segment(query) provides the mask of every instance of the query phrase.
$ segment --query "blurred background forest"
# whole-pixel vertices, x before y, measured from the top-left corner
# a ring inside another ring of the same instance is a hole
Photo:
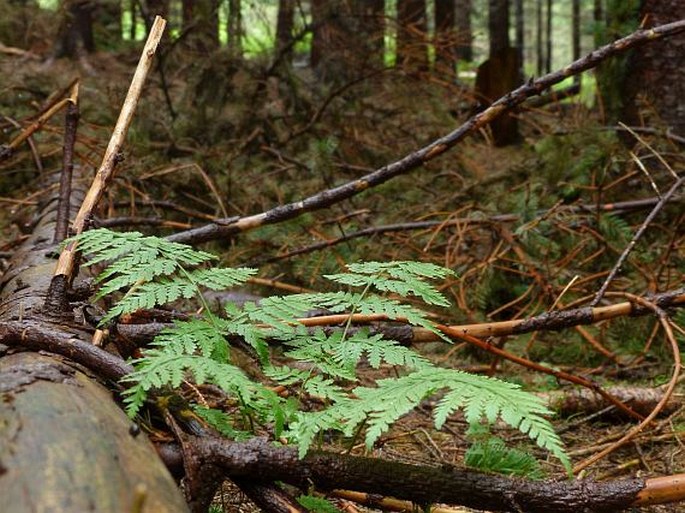
[[[76,146],[76,165],[97,168],[152,18],[159,13],[170,22],[129,134],[124,156],[95,225],[165,235],[213,221],[262,212],[353,180],[406,155],[454,129],[501,96],[532,78],[559,69],[598,46],[638,29],[685,17],[685,0],[281,0],[277,1],[215,0],[40,0],[0,0],[0,128],[6,145],[73,80],[79,77],[81,121]],[[281,292],[322,289],[321,275],[338,271],[344,263],[362,260],[415,260],[438,263],[458,272],[442,288],[455,306],[436,315],[451,324],[520,319],[585,300],[595,294],[646,215],[682,172],[685,129],[685,37],[679,36],[604,62],[596,71],[571,77],[464,141],[444,156],[355,197],[289,221],[212,242],[208,247],[222,255],[222,264],[259,267],[263,282]],[[626,383],[659,386],[668,379],[672,362],[655,318],[619,318],[558,333],[544,332],[492,339],[492,343],[559,369],[588,376],[602,384]],[[665,293],[682,287],[685,273],[684,213],[680,191],[663,209],[632,252],[609,290],[638,293]],[[2,256],[7,256],[31,227],[31,209],[41,194],[32,183],[38,174],[61,166],[63,123],[57,116],[32,137],[32,147],[16,151],[0,165]],[[665,473],[684,472],[680,438],[685,429],[681,410],[675,417],[597,466],[598,477],[644,469]],[[559,388],[557,380],[544,374],[522,374],[519,367],[465,346],[425,345],[430,356],[452,367],[505,376],[538,391]],[[563,434],[574,458],[598,452],[593,441],[625,431],[622,425],[577,423]],[[452,439],[436,439],[440,456],[452,461],[464,449]],[[683,311],[674,313],[676,322],[685,326]]]

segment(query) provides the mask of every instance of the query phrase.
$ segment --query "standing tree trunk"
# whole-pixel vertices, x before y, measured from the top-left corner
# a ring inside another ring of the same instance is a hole
[[[597,24],[602,23],[604,15],[603,12],[603,0],[594,0],[593,9],[593,21]]]
[[[381,68],[384,64],[384,60],[385,44],[384,40],[385,32],[385,0],[354,0],[353,4],[354,8],[353,11],[358,20],[357,24],[359,28],[358,36],[361,47],[360,50],[366,54],[366,60],[368,64],[374,68]]]
[[[458,44],[455,29],[455,4],[454,0],[435,0],[435,29],[436,33],[435,40],[435,69],[445,75],[452,76],[456,76],[457,48]]]
[[[600,64],[596,70],[596,75],[602,110],[606,121],[612,123],[625,118],[627,113],[629,118],[635,113],[629,113],[629,106],[634,103],[634,99],[628,99],[636,93],[629,93],[628,89],[631,82],[635,82],[636,78],[632,77],[631,67],[628,56],[623,55]],[[604,18],[597,24],[595,44],[599,45],[608,43],[635,29],[639,25],[640,5],[641,0],[607,0],[604,4]],[[602,3],[597,1],[595,15],[601,15]]]
[[[489,0],[489,19],[490,55],[487,61],[479,66],[476,79],[476,95],[480,103],[481,108],[487,107],[501,96],[514,89],[521,81],[519,54],[518,50],[510,46],[509,35],[509,0]],[[518,140],[518,127],[516,118],[506,115],[497,119],[490,124],[490,128],[493,142],[496,146],[502,146],[514,143]]]
[[[146,21],[146,25],[148,25],[148,31],[155,17],[158,15],[166,19],[168,18],[170,0],[146,0],[147,16]]]
[[[515,0],[515,32],[516,36],[515,45],[518,52],[519,67],[519,74],[522,79],[524,75],[524,50],[525,40],[524,36],[525,32],[525,21],[523,0]]]
[[[129,8],[131,24],[129,28],[129,39],[134,40],[136,39],[136,32],[138,17],[138,4],[137,0],[130,0],[129,4]]]
[[[572,57],[574,61],[580,59],[581,49],[581,23],[580,0],[573,0],[572,3]],[[574,84],[580,84],[581,80],[581,75],[576,75],[574,78]]]
[[[543,30],[543,0],[536,0],[536,61],[537,65],[536,67],[538,76],[544,73]]]
[[[397,9],[398,24],[397,29],[397,56],[396,63],[409,72],[426,71],[429,67],[427,47],[427,17],[425,0],[398,0]]]
[[[277,17],[276,40],[276,52],[277,54],[284,50],[292,41],[292,34],[294,23],[295,0],[279,0]],[[291,60],[292,52],[289,52],[288,62]]]
[[[457,52],[457,60],[473,61],[473,49],[472,42],[473,38],[471,21],[472,7],[472,0],[455,0],[456,8],[456,22]]]
[[[553,40],[552,31],[552,21],[553,17],[552,0],[547,0],[546,21],[546,41],[545,64],[545,70],[548,74],[552,69],[552,53],[553,49],[552,44]]]
[[[662,122],[679,135],[685,135],[685,36],[677,35],[670,39],[667,44],[659,42],[637,49],[629,56],[627,66],[628,72],[624,78],[625,102],[623,108],[623,118],[629,125],[647,121],[657,123]],[[636,21],[646,20],[647,27],[671,22],[685,18],[685,2],[681,0],[643,0]]]
[[[242,37],[243,33],[242,16],[242,9],[241,0],[229,0],[228,5],[229,7],[227,25],[227,38],[229,53],[232,56],[238,58],[242,57]],[[292,27],[292,13],[291,15],[291,29]]]
[[[509,0],[489,0],[488,7],[488,24],[490,48],[489,53],[492,56],[510,47],[509,28]]]
[[[65,0],[62,5],[62,15],[58,32],[57,42],[54,56],[58,57],[83,58],[85,52],[90,53],[95,51],[95,43],[93,35],[93,21],[92,16],[93,4],[88,0]]]
[[[342,83],[357,79],[382,65],[383,56],[382,35],[383,31],[381,2],[366,2],[362,0],[312,0],[313,36],[311,52],[311,63],[320,78],[329,82]]]
[[[183,29],[188,34],[185,40],[186,46],[192,50],[202,53],[210,53],[219,48],[218,15],[218,0],[183,0],[182,5]]]

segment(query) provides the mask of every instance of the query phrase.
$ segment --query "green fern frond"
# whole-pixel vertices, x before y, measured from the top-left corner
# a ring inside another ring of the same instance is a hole
[[[152,389],[177,388],[185,381],[214,384],[236,399],[242,415],[234,420],[214,410],[201,411],[205,420],[224,433],[237,433],[238,419],[258,420],[278,437],[287,427],[289,437],[297,443],[302,456],[321,432],[332,429],[351,437],[362,425],[366,426],[366,443],[372,445],[391,425],[428,397],[443,392],[434,413],[436,426],[439,430],[453,411],[463,409],[469,424],[492,423],[499,419],[522,432],[569,466],[561,442],[544,416],[549,413],[535,396],[525,393],[515,385],[454,370],[438,368],[413,351],[364,328],[350,327],[329,333],[322,329],[310,330],[296,320],[312,311],[382,315],[438,332],[422,311],[398,301],[369,293],[369,288],[382,293],[416,296],[431,305],[447,306],[447,301],[427,280],[447,278],[452,272],[433,265],[412,262],[372,263],[349,265],[350,274],[329,276],[336,283],[365,288],[362,292],[337,292],[268,298],[241,308],[227,304],[224,318],[208,312],[206,317],[179,323],[158,335],[142,357],[133,362],[135,370],[123,380],[129,385],[124,397],[129,415],[136,415]],[[99,278],[102,284],[101,295],[129,288],[126,293],[105,318],[197,296],[202,287],[218,290],[244,283],[256,271],[249,269],[206,269],[197,267],[214,257],[188,247],[137,233],[121,234],[107,230],[94,230],[79,236],[80,249],[91,256],[90,262],[110,262]],[[284,399],[258,381],[253,381],[230,360],[228,338],[239,336],[257,350],[266,377],[293,388],[299,394],[320,398],[326,406],[319,411],[299,412],[296,399]],[[413,371],[403,377],[379,380],[376,387],[343,388],[358,381],[357,367],[365,357],[374,369],[384,364],[400,366]],[[273,338],[282,342],[286,356],[306,367],[272,365],[266,340]]]
[[[229,316],[229,319],[223,321],[223,328],[227,336],[235,336],[239,337],[252,347],[256,352],[262,365],[268,365],[269,355],[267,339],[267,335],[264,329],[251,323],[248,317],[236,312],[233,316]],[[231,311],[233,307],[228,307],[227,310]]]
[[[419,297],[428,304],[446,307],[451,306],[448,300],[434,287],[423,280],[427,279],[444,279],[448,276],[454,274],[451,270],[428,263],[400,261],[394,262],[370,262],[351,264],[347,265],[349,273],[328,275],[324,277],[341,284],[358,287],[373,287],[378,291],[395,293],[405,297],[412,295]]]
[[[599,218],[599,228],[601,232],[606,238],[609,243],[623,245],[632,238],[632,230],[626,221],[614,213],[602,213]]]
[[[485,471],[511,475],[523,476],[532,479],[541,479],[545,476],[539,463],[531,454],[515,448],[507,447],[502,439],[495,437],[489,437],[484,440],[475,442],[466,452],[463,462],[468,466]]]
[[[240,441],[248,440],[254,436],[251,432],[237,429],[233,426],[233,417],[222,411],[215,409],[196,405],[192,408],[198,415],[221,434],[233,440]]]
[[[339,401],[344,400],[347,396],[346,391],[340,386],[335,383],[333,379],[327,378],[302,369],[297,369],[287,366],[271,366],[264,369],[265,375],[280,384],[286,386],[301,385],[303,391],[309,395],[325,401]]]
[[[182,267],[194,267],[216,258],[215,256],[205,252],[196,250],[188,246],[164,240],[157,237],[145,236],[137,232],[120,233],[105,229],[97,229],[84,232],[70,240],[78,241],[80,250],[83,254],[92,256],[84,265],[92,265],[104,262],[112,262],[96,279],[101,283],[106,282],[100,291],[98,298],[137,283],[151,281],[158,277],[170,275]]]
[[[79,235],[67,240],[66,242],[77,241],[79,250],[84,254],[92,254],[96,256],[90,260],[90,264],[106,261],[118,260],[121,255],[140,252],[148,254],[155,253],[161,257],[166,257],[186,266],[192,267],[217,258],[215,255],[194,249],[187,245],[171,242],[161,238],[152,236],[146,236],[138,232],[116,232],[103,228],[86,231]]]
[[[289,342],[292,348],[287,351],[286,355],[296,360],[313,362],[317,366],[317,370],[329,376],[350,380],[356,380],[356,368],[360,361],[366,356],[370,365],[374,368],[378,368],[384,362],[388,364],[416,368],[427,365],[428,361],[416,352],[393,341],[384,339],[382,335],[370,335],[367,328],[348,333],[339,331],[327,335],[321,330],[317,330],[313,333],[308,333],[306,337]]]
[[[563,449],[563,444],[550,423],[542,416],[550,413],[538,398],[523,391],[516,385],[490,378],[468,374],[457,370],[426,367],[400,378],[379,380],[376,388],[358,387],[353,390],[353,396],[338,402],[323,412],[301,413],[293,430],[299,443],[313,440],[316,432],[327,429],[336,429],[348,433],[362,422],[367,423],[366,442],[369,447],[395,422],[414,408],[423,400],[444,389],[449,390],[437,405],[434,414],[436,428],[440,429],[453,411],[463,408],[468,422],[474,424],[485,420],[490,423],[495,422],[498,418],[527,435],[541,447],[551,452],[569,469],[569,461]]]
[[[86,265],[91,265],[105,261],[110,262],[108,266],[96,279],[102,284],[95,300],[125,288],[131,288],[123,298],[108,313],[101,323],[106,323],[120,315],[169,303],[182,298],[191,298],[198,295],[198,286],[216,290],[231,288],[248,280],[257,271],[245,268],[233,269],[221,268],[191,269],[214,258],[211,254],[195,250],[188,246],[153,237],[145,236],[137,232],[129,233],[119,233],[104,229],[86,231],[73,239],[79,242],[79,247],[84,254],[93,255]]]
[[[120,315],[171,303],[180,299],[188,299],[199,295],[199,287],[203,287],[218,290],[230,288],[237,284],[244,283],[255,271],[251,269],[242,268],[232,269],[214,268],[216,269],[201,269],[183,273],[179,275],[169,276],[154,281],[139,283],[128,292],[107,314],[101,322],[105,324]],[[107,284],[102,290],[112,291],[112,283],[118,281],[116,279]],[[120,285],[116,285],[117,290]]]
[[[145,357],[135,361],[136,370],[121,380],[133,384],[125,393],[128,413],[131,417],[138,413],[134,406],[136,402],[128,398],[132,396],[137,397],[141,392],[147,393],[151,390],[170,386],[177,389],[184,379],[190,379],[199,384],[208,383],[215,384],[227,393],[243,400],[247,403],[253,403],[252,396],[259,392],[261,387],[246,376],[240,368],[230,364],[220,363],[210,358],[192,355],[176,355],[160,349],[147,350]]]

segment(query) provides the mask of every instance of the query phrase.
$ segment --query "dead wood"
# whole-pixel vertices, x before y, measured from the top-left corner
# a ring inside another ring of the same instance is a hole
[[[71,362],[78,361],[104,378],[116,380],[131,369],[121,359],[86,342],[93,335],[74,321],[73,312],[45,312],[43,305],[55,265],[56,247],[53,242],[57,216],[55,195],[45,200],[33,233],[16,252],[0,285],[0,387],[3,399],[0,403],[0,493],[4,510],[15,513],[39,511],[134,511],[133,504],[144,504],[144,511],[179,512],[187,510],[185,502],[174,481],[144,434],[133,436],[130,431],[131,424],[107,390]],[[22,349],[48,350],[62,355],[15,352],[9,345]],[[81,200],[84,194],[82,181],[72,190],[72,199]],[[54,177],[43,189],[55,192],[58,177]]]
[[[298,458],[296,448],[275,446],[262,437],[239,443],[218,438],[190,438],[194,454],[208,465],[218,465],[229,475],[243,478],[275,480],[306,488],[312,484],[322,490],[345,488],[409,500],[420,505],[436,503],[458,504],[491,511],[539,513],[558,512],[614,512],[626,509],[637,502],[646,503],[645,495],[651,488],[645,480],[640,478],[600,482],[588,480],[534,481],[511,478],[464,469],[445,464],[437,466],[423,466],[379,459],[320,451],[313,451],[302,459]],[[172,466],[180,464],[181,457],[177,446],[166,445],[163,450],[167,463]]]
[[[548,405],[552,409],[565,416],[582,413],[586,414],[600,412],[609,406],[605,399],[599,394],[588,389],[574,389],[554,391],[538,394]],[[606,388],[606,392],[621,402],[626,404],[634,411],[643,416],[648,415],[662,398],[663,392],[659,389],[636,387],[616,386]],[[674,397],[662,413],[669,413],[677,409],[682,403],[682,398]],[[613,409],[612,414],[617,414],[621,411]]]
[[[71,510],[125,511],[146,508],[155,511],[183,511],[187,508],[173,481],[142,434],[137,435],[108,393],[73,365],[52,356],[29,352],[17,353],[3,347],[4,357],[0,362],[3,392],[2,425],[10,427],[0,432],[0,493],[11,511],[33,511],[37,504]],[[202,438],[185,435],[176,428],[176,437],[183,442],[183,451],[172,445],[163,449],[169,467],[184,467],[186,482],[202,489],[187,498],[197,511],[205,503],[216,480],[225,475],[240,480],[281,481],[305,488],[312,484],[324,490],[346,488],[394,496],[421,504],[442,502],[468,505],[498,511],[616,511],[642,503],[683,500],[685,493],[676,486],[665,486],[667,493],[644,494],[650,490],[649,480],[631,479],[601,483],[583,480],[534,482],[461,469],[449,465],[423,466],[318,451],[298,460],[296,448],[275,446],[260,438],[239,444],[210,436]],[[77,322],[73,311],[47,312],[43,306],[54,264],[54,203],[47,205],[32,236],[20,247],[2,284],[0,295],[0,342],[32,349],[50,349],[86,365],[101,377],[115,380],[130,370],[121,359],[87,343],[90,332]],[[550,74],[505,96],[461,128],[404,159],[340,187],[266,213],[239,219],[223,219],[199,231],[181,232],[175,239],[198,242],[229,235],[235,232],[296,217],[306,211],[327,206],[419,166],[446,151],[469,134],[553,83],[590,67],[610,55],[640,43],[685,29],[685,21],[647,31],[641,31],[596,52],[559,72]],[[81,229],[107,184],[107,177],[100,177],[100,186],[85,204],[87,213],[79,217]],[[40,487],[21,496],[25,480],[31,480]],[[54,293],[68,294],[66,281]],[[580,319],[593,314],[602,309],[586,309]],[[206,483],[197,483],[203,475],[212,478]],[[113,169],[117,152],[113,152],[111,164]],[[683,293],[675,298],[682,303]]]
[[[142,501],[144,508],[138,511],[173,512],[187,511],[185,502],[169,472],[156,456],[153,446],[144,434],[136,435],[131,429],[131,423],[113,400],[110,392],[69,362],[49,355],[26,352],[9,355],[0,359],[0,389],[3,399],[0,403],[0,458],[3,467],[0,473],[0,494],[3,511],[15,513],[42,511],[84,511],[119,512],[134,511],[134,503]]]

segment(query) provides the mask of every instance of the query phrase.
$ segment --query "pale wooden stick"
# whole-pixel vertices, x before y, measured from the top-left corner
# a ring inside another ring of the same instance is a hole
[[[103,159],[89,190],[78,212],[72,227],[73,234],[79,234],[83,232],[97,205],[113,176],[116,164],[122,159],[120,153],[136,108],[155,53],[167,21],[157,15],[153,24],[115,126]],[[55,271],[54,276],[63,275],[70,281],[73,273],[77,250],[77,244],[73,242],[65,247],[61,254]]]

